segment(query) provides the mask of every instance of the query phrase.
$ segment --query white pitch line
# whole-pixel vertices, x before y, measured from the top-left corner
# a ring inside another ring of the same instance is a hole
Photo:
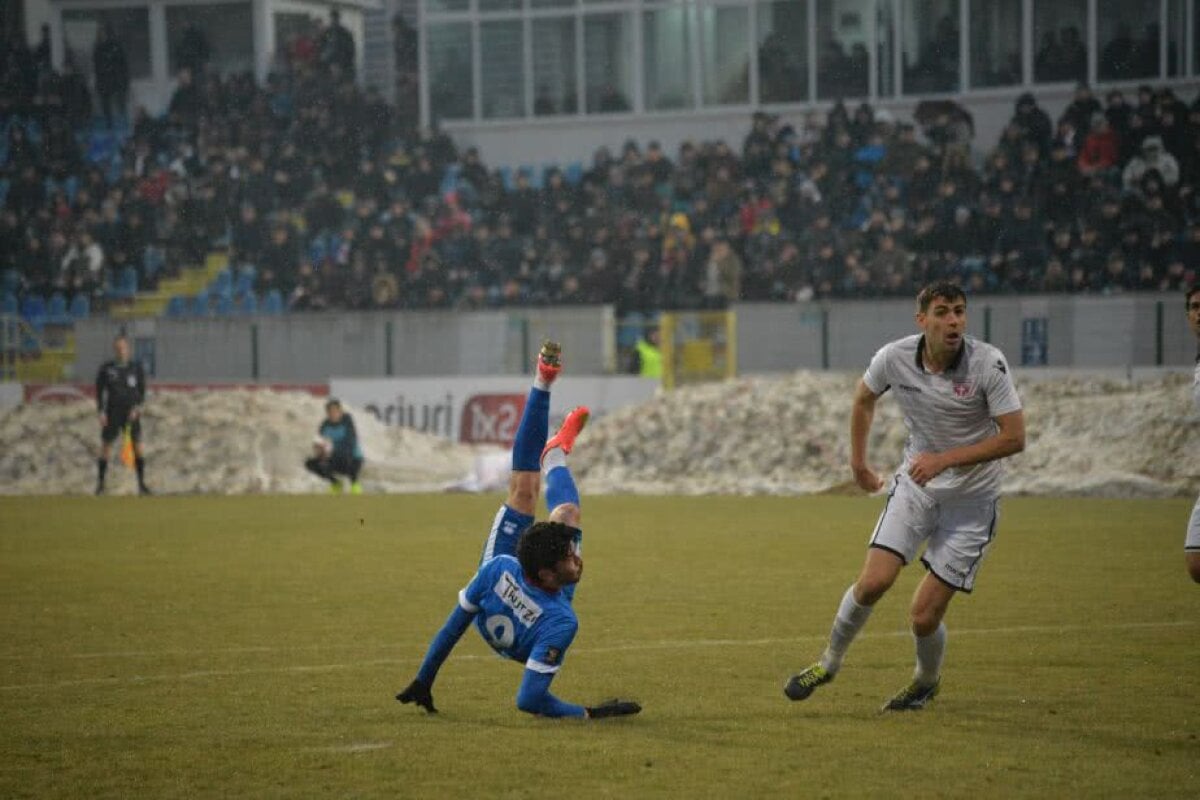
[[[122,677],[86,678],[52,682],[6,685],[0,686],[0,691],[12,691],[65,688],[92,685],[136,684],[279,673],[315,673],[412,663],[420,660],[415,656],[400,658],[371,659],[351,662],[310,665],[292,665],[220,670],[200,670],[181,673]],[[620,652],[702,648],[757,646],[825,642],[826,635],[811,635],[778,638],[663,640],[626,643],[594,648],[581,648],[572,652],[603,655]],[[1063,634],[1067,633],[1178,628],[1195,626],[1200,622],[1185,620],[1170,621],[1117,623],[1108,625],[1034,625],[971,629],[950,629],[954,636],[973,636],[1028,634]],[[908,630],[861,634],[859,638],[900,638],[912,636]],[[491,660],[499,657],[494,654],[482,655],[467,654],[456,656],[454,660]],[[271,648],[254,648],[256,653]]]

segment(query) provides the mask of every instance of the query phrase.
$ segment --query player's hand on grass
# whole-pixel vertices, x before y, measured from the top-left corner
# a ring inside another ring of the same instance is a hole
[[[434,705],[430,686],[419,680],[413,680],[408,687],[396,696],[397,700],[404,704],[414,703],[423,708],[430,714],[438,713]]]
[[[909,466],[909,474],[913,481],[919,485],[923,486],[945,470],[946,466],[939,454],[926,452],[916,455]]]
[[[641,707],[637,702],[613,699],[603,702],[596,706],[586,708],[587,718],[592,719],[600,719],[610,717],[633,715],[641,712]]]
[[[883,481],[877,473],[868,466],[864,464],[862,465],[852,465],[852,469],[855,481],[860,488],[869,493],[873,493],[883,488]]]

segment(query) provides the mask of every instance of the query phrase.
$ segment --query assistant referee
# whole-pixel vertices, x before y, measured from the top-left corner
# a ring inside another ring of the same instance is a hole
[[[142,363],[132,361],[130,357],[131,350],[128,338],[122,333],[113,342],[115,358],[102,364],[97,374],[95,385],[98,411],[98,419],[101,430],[101,454],[97,461],[98,478],[95,492],[98,496],[104,492],[107,467],[113,443],[127,426],[134,449],[139,494],[146,495],[151,493],[144,480],[145,461],[141,439],[141,413],[146,397],[146,382]]]

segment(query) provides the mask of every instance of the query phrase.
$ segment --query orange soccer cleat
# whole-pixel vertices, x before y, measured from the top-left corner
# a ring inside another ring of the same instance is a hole
[[[550,450],[557,448],[561,449],[564,454],[571,454],[576,438],[585,426],[590,416],[590,410],[585,406],[578,406],[568,413],[557,433],[548,440],[546,445],[542,452],[543,459]]]
[[[553,383],[561,370],[561,346],[557,342],[546,340],[541,347],[537,361],[538,374],[542,381],[548,386]]]

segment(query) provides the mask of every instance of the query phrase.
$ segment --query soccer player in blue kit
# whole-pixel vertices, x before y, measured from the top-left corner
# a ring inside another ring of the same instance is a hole
[[[557,434],[547,442],[550,388],[561,368],[561,349],[555,342],[545,342],[538,357],[537,373],[514,440],[512,470],[507,501],[496,514],[476,575],[458,595],[458,603],[431,644],[413,682],[396,697],[402,703],[415,703],[430,713],[436,713],[431,689],[440,667],[473,621],[485,641],[502,656],[526,666],[516,701],[520,710],[540,716],[600,718],[635,714],[642,710],[637,703],[615,699],[590,708],[566,702],[549,693],[550,686],[577,631],[578,623],[572,605],[575,588],[582,575],[580,498],[565,459],[589,416],[586,406],[571,410]],[[549,521],[534,522],[534,512],[544,471]]]

